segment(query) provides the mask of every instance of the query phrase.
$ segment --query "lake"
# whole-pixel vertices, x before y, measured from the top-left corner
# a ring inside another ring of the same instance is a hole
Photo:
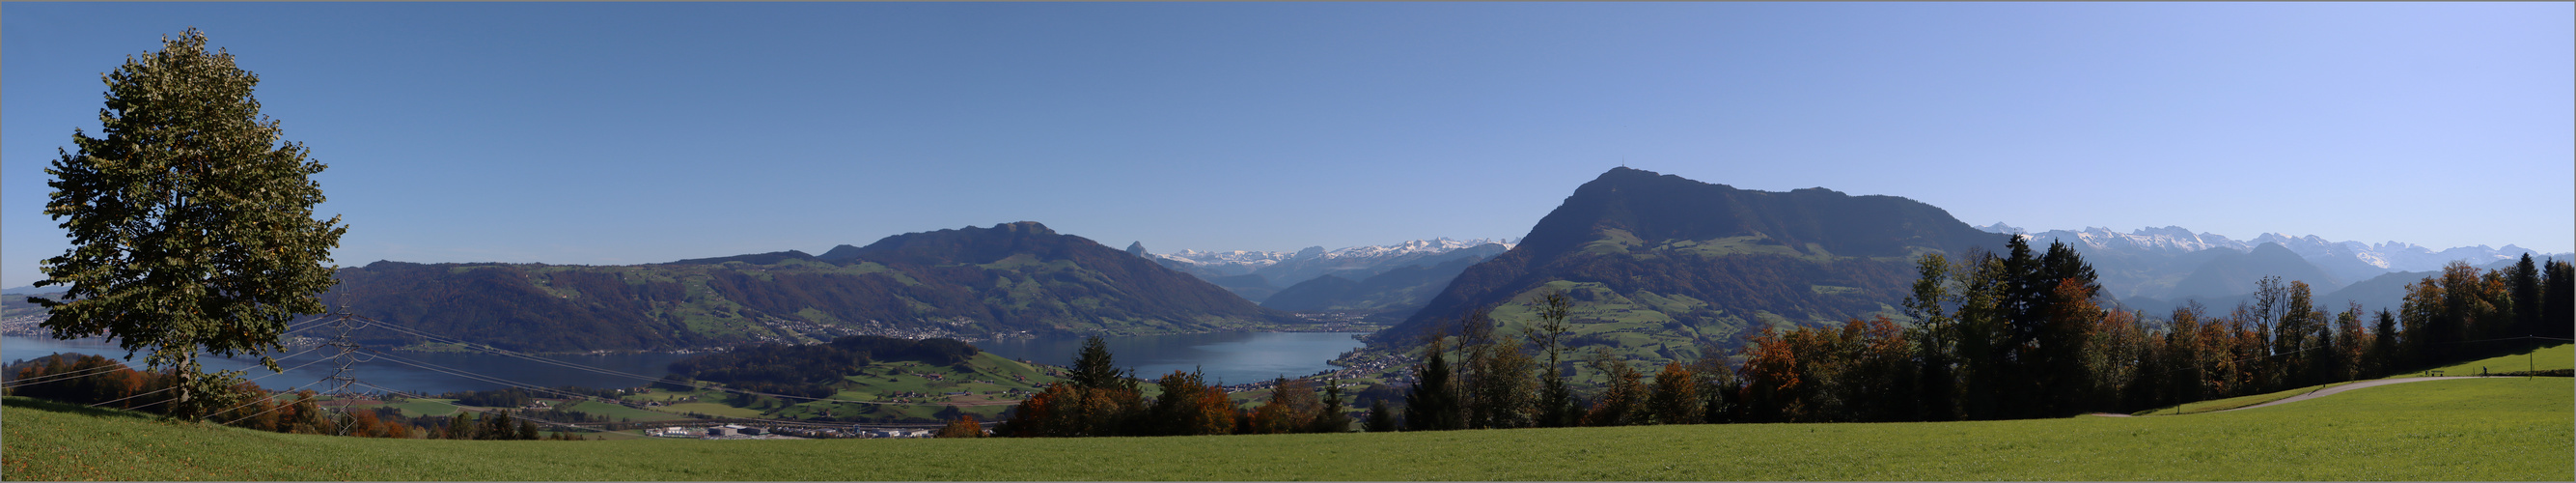
[[[512,386],[489,379],[546,387],[571,385],[598,388],[622,388],[642,386],[668,373],[667,365],[691,355],[671,354],[551,355],[535,357],[577,365],[633,374],[640,377],[611,374],[493,354],[395,352],[394,356],[408,361],[363,354],[350,370],[360,381],[402,391],[429,394],[463,390],[493,390]],[[244,370],[246,378],[267,377],[253,381],[265,388],[279,390],[307,387],[326,391],[335,383],[319,381],[333,373],[333,363],[321,361],[334,351],[326,348],[276,362],[290,371],[278,375],[258,366],[257,358],[221,358],[201,356],[200,364],[208,370]],[[103,339],[57,340],[39,337],[0,337],[0,362],[44,357],[53,353],[87,353],[117,359],[126,351]],[[149,351],[139,352],[126,364],[140,370]],[[303,349],[289,348],[289,355]],[[450,373],[481,375],[476,377]]]
[[[639,387],[668,373],[667,365],[691,355],[667,354],[547,355],[538,358],[634,375],[618,375],[494,354],[395,352],[398,359],[369,355],[353,366],[353,375],[364,382],[402,391],[431,394],[462,390],[491,390],[511,387],[503,381],[548,387],[570,385],[599,388]],[[1149,380],[1172,371],[1203,367],[1210,382],[1249,383],[1284,375],[1294,377],[1335,369],[1324,362],[1361,345],[1353,333],[1221,333],[1113,337],[1106,340],[1118,367],[1136,369],[1136,374]],[[300,388],[329,389],[332,363],[321,361],[332,351],[325,349],[277,361],[289,372],[277,375],[258,367],[257,359],[202,358],[200,363],[208,370],[245,370],[262,387],[278,390]],[[70,340],[0,336],[0,361],[32,359],[60,352],[122,357],[125,350],[99,339]],[[976,346],[1006,357],[1069,367],[1082,342],[1082,338],[1043,338],[977,342]],[[139,369],[147,352],[126,363]]]
[[[1329,332],[1277,333],[1256,332],[1127,336],[1104,339],[1117,367],[1134,369],[1136,375],[1149,381],[1175,371],[1203,370],[1210,383],[1242,384],[1268,380],[1278,376],[1295,377],[1336,369],[1325,362],[1364,344],[1354,337],[1365,333]],[[1007,357],[1070,367],[1085,338],[1065,337],[975,342],[976,347]]]

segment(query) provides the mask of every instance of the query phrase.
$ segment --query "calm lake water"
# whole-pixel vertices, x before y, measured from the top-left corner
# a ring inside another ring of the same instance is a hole
[[[667,365],[689,355],[667,354],[555,355],[536,357],[583,366],[635,374],[644,378],[616,375],[492,354],[395,352],[403,361],[372,355],[360,356],[350,372],[360,381],[401,391],[431,394],[463,390],[490,390],[512,387],[507,383],[447,373],[452,372],[480,375],[499,380],[546,387],[571,385],[598,388],[621,388],[642,386],[668,373]],[[291,370],[279,375],[259,366],[256,358],[201,358],[200,364],[208,370],[242,370],[260,386],[277,391],[305,387],[327,391],[335,382],[319,382],[335,370],[331,362],[304,364],[327,359],[332,350],[326,348],[295,357],[278,359],[279,367]],[[55,353],[87,353],[119,359],[126,351],[101,339],[57,340],[46,338],[0,337],[0,360],[13,361],[42,357]],[[136,353],[126,364],[140,370],[149,351]],[[290,347],[288,354],[303,350]]]
[[[396,352],[404,361],[378,356],[362,356],[351,372],[358,380],[392,389],[431,394],[462,390],[493,390],[511,386],[491,379],[548,387],[571,385],[599,388],[639,387],[668,373],[667,365],[690,355],[668,354],[554,355],[536,357],[638,376],[617,375],[493,354]],[[1293,377],[1334,369],[1324,362],[1361,345],[1353,333],[1223,333],[1115,337],[1106,339],[1117,365],[1149,379],[1174,371],[1203,367],[1211,382],[1248,383],[1283,375]],[[331,362],[310,363],[327,359],[327,349],[277,361],[288,372],[278,375],[258,366],[256,359],[203,358],[200,363],[209,370],[243,370],[262,387],[279,390],[299,388],[327,389],[334,383],[321,381],[333,371]],[[64,341],[38,337],[0,337],[0,362],[42,357],[55,353],[86,353],[118,358],[126,353],[114,344],[94,339]],[[1006,357],[1069,366],[1083,341],[1079,338],[1046,338],[980,342],[973,345]],[[126,364],[140,369],[146,353],[139,353]]]
[[[1209,381],[1236,384],[1268,380],[1278,376],[1297,377],[1337,368],[1325,362],[1364,344],[1354,337],[1365,333],[1310,332],[1306,333],[1231,333],[1183,334],[1112,337],[1105,340],[1117,367],[1134,369],[1137,376],[1150,380],[1177,371],[1203,370]],[[1002,356],[1070,367],[1085,338],[1037,338],[979,342],[974,345]]]

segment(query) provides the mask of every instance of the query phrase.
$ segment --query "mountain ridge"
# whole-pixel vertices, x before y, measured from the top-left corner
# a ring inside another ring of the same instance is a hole
[[[1977,230],[1937,207],[1892,195],[1853,196],[1821,187],[1778,192],[1748,190],[1622,167],[1581,185],[1509,251],[1468,268],[1411,318],[1379,333],[1376,344],[1409,343],[1415,334],[1438,330],[1474,309],[1489,308],[1506,324],[1526,324],[1532,317],[1522,304],[1544,290],[1563,290],[1578,301],[1576,345],[1612,345],[1633,350],[1629,357],[1672,361],[1697,352],[1700,343],[1730,345],[1756,326],[1836,321],[1844,318],[1898,314],[1892,305],[1911,283],[1915,255],[1930,252],[1962,253],[1974,247],[2000,248],[2007,238]]]
[[[2282,246],[2328,276],[2305,280],[2314,285],[2329,277],[2340,284],[2356,283],[2389,273],[2439,271],[2444,264],[2460,260],[2476,266],[2511,261],[2527,253],[2537,258],[2576,258],[2576,253],[2547,254],[2509,244],[2502,248],[2458,247],[2437,251],[2414,244],[2392,241],[2372,244],[2350,241],[2329,241],[2314,235],[2292,236],[2275,232],[2261,234],[2249,240],[2236,240],[2225,236],[2173,226],[2142,228],[2123,233],[2102,227],[2025,233],[2022,229],[1999,222],[1978,229],[1995,233],[2019,233],[2031,237],[2033,245],[2063,240],[2083,254],[2100,270],[2105,290],[2116,297],[2155,304],[2166,300],[2176,304],[2186,297],[2227,298],[2242,293],[2178,293],[2180,282],[2214,258],[2247,254],[2266,243]]]
[[[1127,334],[1197,332],[1301,325],[1305,322],[1283,312],[1262,308],[1206,282],[1081,237],[1058,233],[1032,221],[894,235],[865,246],[841,245],[819,257],[788,251],[629,266],[563,266],[536,264],[421,264],[382,262],[340,270],[341,284],[323,295],[328,302],[413,329],[531,351],[668,350],[763,342],[813,342],[851,334],[973,339],[1031,334]],[[366,336],[397,345],[419,342],[388,331]]]

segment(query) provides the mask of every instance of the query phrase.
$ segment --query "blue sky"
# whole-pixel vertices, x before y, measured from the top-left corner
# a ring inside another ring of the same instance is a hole
[[[2549,252],[2576,250],[2576,8],[2568,4],[1903,3],[1395,4],[1031,4],[5,3],[0,16],[0,286],[37,281],[37,262],[69,246],[43,211],[48,165],[76,127],[95,129],[104,72],[193,25],[259,75],[263,110],[331,169],[316,177],[349,227],[336,261],[637,263],[871,242],[890,234],[1029,220],[1118,247],[1140,240],[1153,250],[1284,250],[1392,243],[1416,238],[1518,237],[1580,184],[1618,164],[1773,192],[1814,186],[1927,201],[1974,225],[2001,221],[2032,229],[2177,225],[2242,239],[2266,232],[2435,247],[2516,244]]]

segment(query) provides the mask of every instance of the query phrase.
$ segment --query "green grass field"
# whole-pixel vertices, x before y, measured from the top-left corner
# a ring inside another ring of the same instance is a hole
[[[2351,383],[2346,382],[2296,388],[2271,393],[2193,402],[2179,405],[2179,409],[2172,406],[2134,413],[2143,416],[2152,415],[2157,416],[2194,414],[2234,409],[2266,403],[2313,392],[2317,390],[2339,386]]]
[[[2482,366],[2496,372],[2521,371],[2528,367],[2544,370],[2576,368],[2576,350],[2576,345],[2558,344],[2527,351],[2437,368],[2448,376],[2476,375]],[[2227,410],[2266,403],[2319,390],[2343,385],[2349,382],[2302,387],[2270,393],[2188,403],[2180,405],[2179,410],[2172,406],[2134,413],[2140,415],[2161,415],[2192,414]],[[2418,377],[2430,371],[2392,374],[2382,379]]]
[[[2477,375],[2483,370],[2491,372],[2510,372],[2531,370],[2576,369],[2576,345],[2563,343],[2507,355],[2436,368],[2449,376]],[[2391,377],[2411,377],[2422,373],[2408,373]]]
[[[452,404],[452,400],[442,399],[416,399],[400,403],[386,404],[401,410],[406,417],[417,417],[431,415],[452,415],[460,410]]]
[[[2413,383],[2363,389],[2296,404],[2224,413],[2182,416],[1931,423],[1714,425],[1361,434],[1067,439],[716,441],[650,439],[584,442],[391,440],[289,435],[164,422],[110,411],[79,410],[17,398],[9,399],[0,477],[19,480],[112,479],[177,480],[1603,480],[2576,480],[2570,378],[2498,378]]]
[[[627,407],[622,405],[597,402],[579,402],[564,408],[568,410],[607,417],[613,420],[619,420],[640,422],[684,419],[686,417],[667,413],[645,410]]]

